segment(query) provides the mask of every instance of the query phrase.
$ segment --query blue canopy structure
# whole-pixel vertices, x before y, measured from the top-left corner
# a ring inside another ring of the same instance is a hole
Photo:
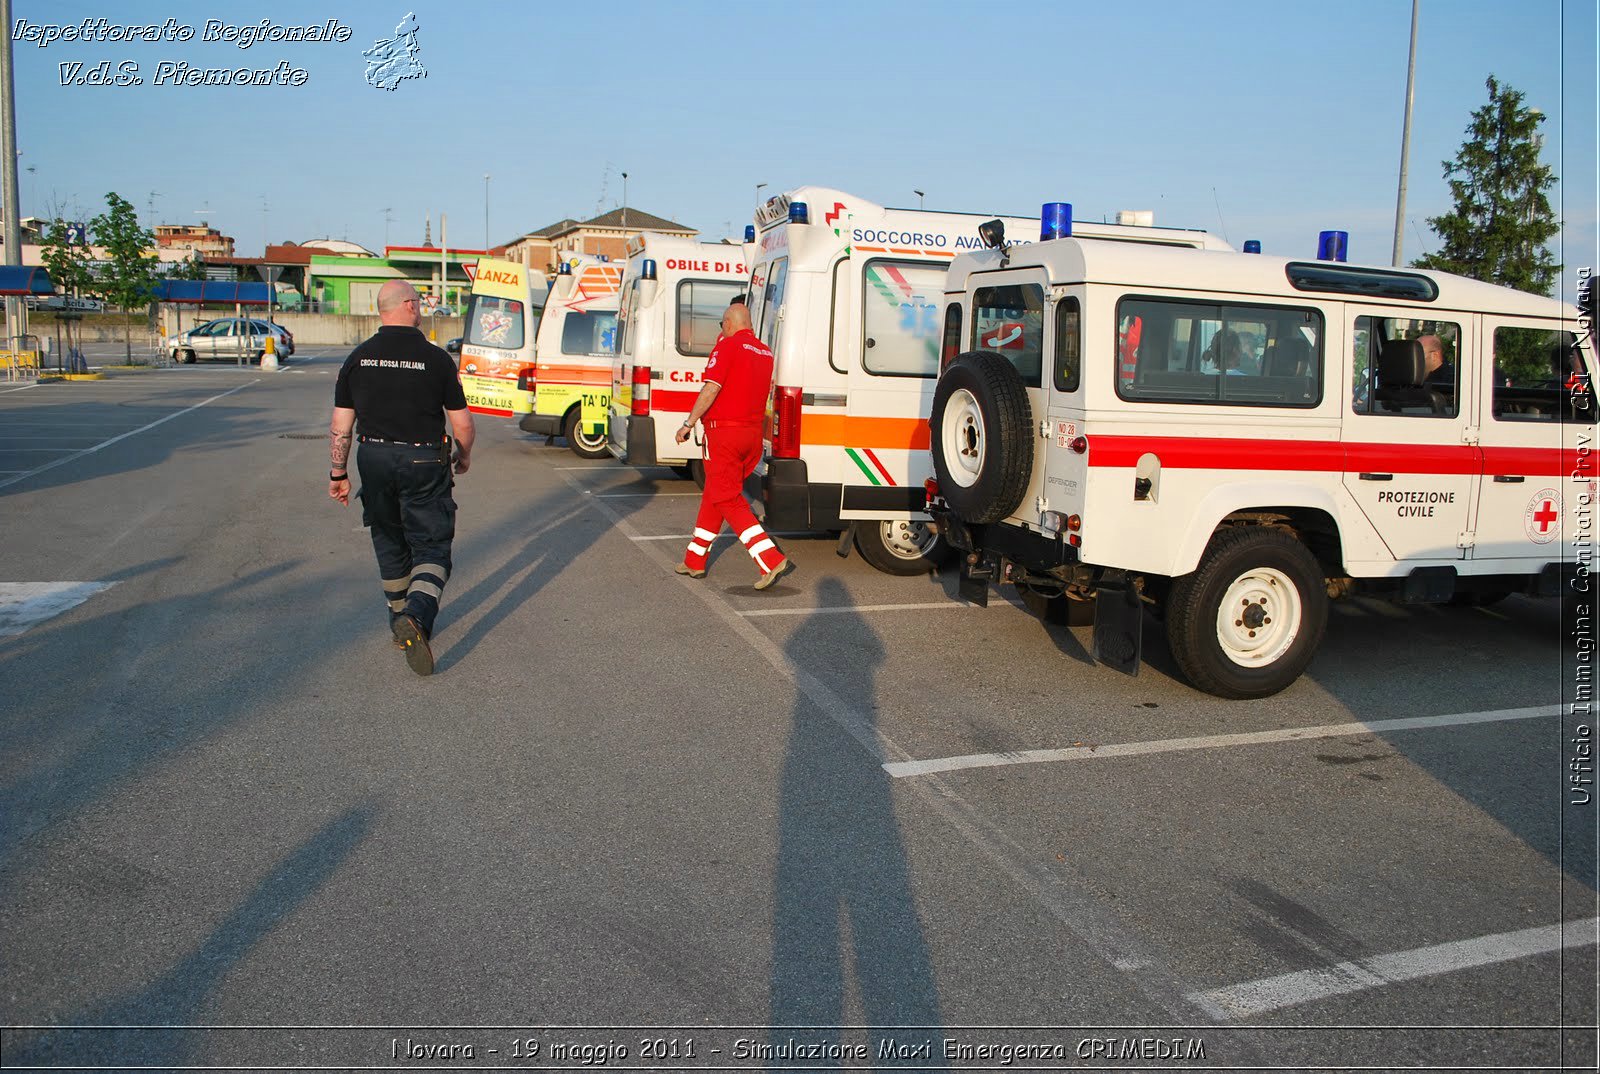
[[[240,283],[208,280],[202,281],[169,280],[161,282],[157,287],[155,297],[158,301],[180,304],[232,304],[265,306],[269,304],[270,290],[266,283]]]
[[[0,295],[18,295],[49,296],[55,294],[55,286],[46,269],[39,267],[13,266],[0,266]]]

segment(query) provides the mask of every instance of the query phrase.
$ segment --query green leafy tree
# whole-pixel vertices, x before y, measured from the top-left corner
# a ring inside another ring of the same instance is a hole
[[[67,296],[78,297],[92,286],[93,277],[90,267],[92,253],[83,232],[58,219],[49,224],[41,248],[41,258],[52,280]]]
[[[1442,163],[1455,205],[1451,211],[1428,221],[1442,241],[1441,250],[1413,262],[1418,267],[1442,270],[1537,294],[1549,295],[1560,267],[1544,244],[1560,230],[1545,192],[1557,182],[1550,168],[1540,162],[1542,113],[1524,105],[1524,93],[1500,84],[1492,75],[1487,80],[1489,103],[1474,112],[1456,159]]]
[[[192,257],[178,263],[168,271],[167,278],[177,280],[202,281],[206,279],[206,271],[204,259],[196,252]]]
[[[90,223],[95,243],[106,251],[106,259],[95,275],[93,290],[107,301],[129,311],[148,304],[153,297],[157,278],[155,268],[158,259],[154,251],[154,237],[151,231],[140,226],[133,205],[113,191],[106,195],[108,210],[94,218]],[[131,323],[124,319],[125,346],[131,362]]]

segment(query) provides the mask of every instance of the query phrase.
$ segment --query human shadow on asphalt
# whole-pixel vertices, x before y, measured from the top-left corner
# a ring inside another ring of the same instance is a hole
[[[460,664],[485,638],[523,607],[581,556],[593,550],[595,540],[611,527],[589,498],[564,483],[532,503],[518,508],[517,514],[488,528],[474,529],[470,520],[463,526],[471,535],[452,556],[458,564],[473,562],[475,557],[499,555],[501,561],[479,580],[455,594],[447,586],[436,628],[436,673],[442,673]],[[619,501],[627,506],[610,508],[624,518],[648,503],[647,499]],[[458,636],[450,631],[482,607],[486,610]]]
[[[61,1025],[77,1027],[153,1027],[141,1029],[66,1029],[9,1035],[5,1059],[9,1066],[177,1068],[207,1062],[212,1034],[180,1028],[203,1024],[209,998],[223,980],[252,953],[260,942],[314,896],[367,838],[377,813],[371,804],[350,807],[296,847],[184,958],[144,986],[57,1019]]]
[[[938,1038],[941,1016],[934,968],[918,910],[887,772],[861,742],[875,736],[876,676],[887,652],[860,614],[811,615],[784,645],[789,662],[802,672],[846,638],[853,647],[848,666],[827,667],[827,678],[850,710],[825,712],[802,691],[797,696],[779,791],[779,841],[776,872],[770,998],[771,1043],[780,1049],[789,1040],[810,1044],[838,1044],[847,991],[853,982],[870,1035],[869,1052],[879,1066],[906,1064],[876,1061],[880,1042],[918,1043]],[[817,605],[837,609],[852,603],[840,581],[825,577],[816,588]],[[917,1060],[917,1069],[941,1068],[936,1046],[930,1058]],[[893,1026],[918,1027],[915,1031],[884,1030]],[[775,1066],[791,1068],[795,1063],[775,1059]]]

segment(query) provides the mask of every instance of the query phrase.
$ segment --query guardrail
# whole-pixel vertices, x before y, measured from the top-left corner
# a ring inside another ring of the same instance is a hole
[[[42,354],[39,336],[32,334],[3,337],[3,347],[0,351],[0,367],[5,370],[7,381],[24,380],[36,380],[40,373]]]

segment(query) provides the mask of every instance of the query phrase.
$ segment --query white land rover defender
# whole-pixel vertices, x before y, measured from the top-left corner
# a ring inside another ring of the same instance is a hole
[[[935,479],[929,483],[929,510],[953,546],[965,553],[960,594],[984,605],[989,582],[1015,583],[1035,610],[1093,609],[1095,659],[1136,674],[1144,608],[1164,618],[1172,654],[1190,682],[1228,699],[1261,697],[1286,688],[1304,671],[1324,634],[1329,598],[1361,592],[1408,602],[1491,602],[1512,593],[1551,597],[1593,565],[1596,462],[1592,341],[1577,338],[1578,311],[1555,300],[1441,273],[1057,237],[1009,249],[998,221],[984,227],[989,249],[956,257],[948,272],[940,372],[930,420]],[[979,339],[1008,341],[998,348],[978,349]]]

